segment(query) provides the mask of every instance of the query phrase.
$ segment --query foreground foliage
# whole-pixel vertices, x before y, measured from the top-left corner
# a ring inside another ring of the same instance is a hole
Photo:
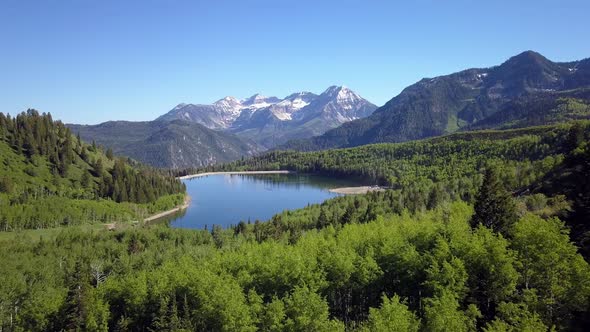
[[[443,205],[432,211],[383,217],[365,223],[355,219],[343,224],[305,232],[294,242],[287,233],[275,240],[257,241],[253,226],[248,226],[239,234],[230,229],[212,233],[159,227],[111,233],[82,233],[67,229],[56,238],[35,243],[18,238],[1,243],[0,323],[4,330],[107,330],[334,331],[346,329],[364,331],[435,331],[484,329],[488,331],[565,329],[573,327],[588,310],[590,294],[590,268],[570,241],[564,224],[556,218],[546,219],[527,213],[511,229],[507,238],[483,226],[472,229],[469,224],[473,210],[468,204],[458,202]]]

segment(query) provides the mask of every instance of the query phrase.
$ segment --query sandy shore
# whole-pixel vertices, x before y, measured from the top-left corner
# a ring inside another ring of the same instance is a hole
[[[286,170],[279,170],[277,171],[240,171],[218,172],[210,172],[194,174],[178,177],[178,179],[182,180],[200,177],[212,175],[217,175],[226,174],[230,175],[249,174],[288,174],[293,172]]]
[[[147,222],[155,220],[168,215],[173,214],[177,212],[185,209],[189,207],[191,199],[190,195],[186,195],[185,198],[183,205],[174,208],[154,215],[148,217],[144,219],[144,222]]]
[[[365,194],[369,192],[378,191],[383,191],[384,189],[380,187],[376,186],[361,186],[357,187],[346,187],[329,189],[329,191],[335,193],[348,195],[359,194]]]

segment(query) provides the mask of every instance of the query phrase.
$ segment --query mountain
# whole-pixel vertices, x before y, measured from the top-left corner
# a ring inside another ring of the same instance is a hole
[[[95,141],[100,144],[113,149],[116,154],[124,155],[156,167],[177,168],[192,167],[196,165],[205,166],[213,163],[224,162],[237,159],[243,156],[250,156],[262,150],[252,142],[239,138],[234,135],[209,129],[202,125],[194,122],[179,120],[169,121],[135,122],[125,121],[111,121],[96,125],[67,125],[74,132],[79,133],[82,138],[89,141]]]
[[[515,105],[531,103],[543,96],[552,100],[578,89],[590,87],[590,59],[563,63],[552,62],[538,53],[531,51],[526,51],[509,59],[501,65],[489,68],[481,68],[469,69],[449,75],[423,79],[407,88],[368,117],[346,123],[317,137],[289,142],[279,148],[306,150],[313,150],[342,147],[348,147],[380,142],[399,142],[446,134],[475,127],[478,123],[501,111],[504,118],[513,120],[520,115],[524,116],[522,111],[515,110]],[[496,122],[490,128],[506,127],[505,123]],[[545,108],[537,103],[540,112],[546,112]]]
[[[233,97],[226,97],[210,105],[180,104],[156,120],[167,121],[178,119],[199,123],[211,129],[226,130],[244,138],[250,139],[267,148],[273,147],[289,140],[319,135],[344,123],[370,115],[377,107],[346,87],[332,86],[319,95],[308,92],[302,92],[294,93],[282,99],[275,97],[267,97],[257,94],[245,99],[239,100]]]

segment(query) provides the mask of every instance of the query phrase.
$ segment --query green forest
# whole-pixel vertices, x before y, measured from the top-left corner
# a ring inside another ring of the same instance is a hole
[[[214,228],[212,232],[171,229],[162,226],[118,232],[83,233],[74,229],[64,231],[55,238],[36,242],[21,237],[1,243],[1,320],[4,330],[173,331],[345,331],[531,331],[581,329],[586,322],[590,292],[590,267],[570,241],[566,226],[557,218],[504,206],[506,194],[490,191],[487,208],[475,208],[464,202],[444,203],[434,209],[413,213],[404,210],[400,213],[389,213],[390,195],[385,193],[343,198],[274,218],[268,223],[240,226],[225,230]],[[502,222],[487,226],[474,220],[497,208],[504,211]],[[309,231],[297,224],[306,217],[315,220],[316,228]],[[359,206],[351,215],[346,206]]]
[[[184,188],[169,175],[222,170],[271,170],[282,169],[344,177],[359,177],[388,189],[363,195],[339,197],[298,210],[282,212],[267,221],[239,222],[229,229],[194,230],[174,229],[162,224],[112,231],[86,231],[66,226],[58,235],[35,238],[15,231],[13,237],[0,241],[0,326],[3,331],[513,331],[587,330],[590,323],[590,273],[587,219],[590,215],[590,121],[503,131],[470,132],[414,142],[370,145],[356,148],[315,152],[273,151],[257,157],[218,166],[170,173],[138,168],[122,159],[119,166],[98,148],[80,142],[70,133],[72,150],[86,148],[90,163],[76,152],[66,173],[61,175],[57,161],[39,152],[48,178],[43,183],[48,200],[60,197],[59,183],[68,183],[63,187],[78,188],[90,196],[79,201],[112,204],[117,212],[125,205],[145,206],[137,194],[115,194],[115,189],[103,191],[105,177],[118,180],[118,172],[147,172],[165,184],[154,200],[181,194]],[[24,169],[35,162],[15,140],[13,128],[4,140]],[[10,194],[2,194],[12,199],[41,183],[31,176],[26,188],[8,184]],[[90,186],[82,186],[78,171],[85,168],[92,177]],[[101,178],[93,173],[98,152],[104,167]],[[10,174],[27,175],[24,170]]]
[[[86,144],[73,134],[63,123],[53,120],[50,114],[40,114],[33,109],[14,117],[0,113],[0,230],[5,231],[46,228],[62,226],[137,220],[152,213],[168,209],[182,203],[185,189],[182,183],[164,172],[139,165],[131,160],[115,156],[110,149],[105,151],[94,143]]]

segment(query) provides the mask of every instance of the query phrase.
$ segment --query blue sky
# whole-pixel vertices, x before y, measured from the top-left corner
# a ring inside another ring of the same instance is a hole
[[[47,112],[66,122],[93,124],[109,120],[151,120],[182,102],[210,103],[227,95],[246,97],[258,92],[281,97],[296,91],[321,92],[330,85],[346,85],[374,103],[381,106],[407,86],[422,78],[446,74],[470,67],[484,67],[498,64],[521,51],[532,49],[555,61],[568,61],[590,57],[590,27],[587,16],[590,11],[590,1],[513,1],[318,1],[256,1],[106,0],[0,0],[0,112],[15,114],[30,107]]]

